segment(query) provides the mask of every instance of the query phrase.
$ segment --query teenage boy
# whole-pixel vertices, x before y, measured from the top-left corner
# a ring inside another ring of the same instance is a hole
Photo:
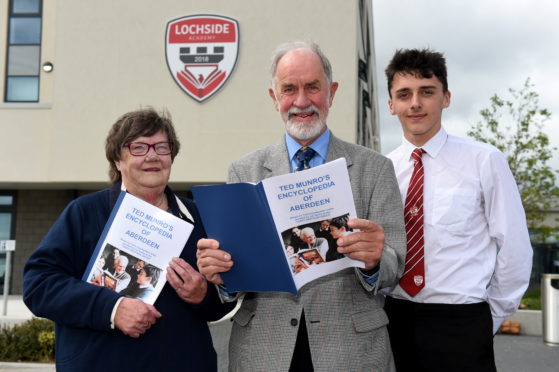
[[[388,102],[391,114],[397,116],[403,129],[402,145],[388,155],[393,162],[404,205],[407,241],[406,265],[403,276],[386,298],[385,309],[389,317],[389,332],[397,371],[496,371],[493,349],[493,337],[503,320],[515,312],[529,281],[532,261],[532,252],[523,209],[517,186],[504,156],[493,146],[449,135],[441,125],[442,110],[449,106],[451,96],[447,82],[446,62],[442,54],[429,50],[397,50],[386,70],[390,98]]]

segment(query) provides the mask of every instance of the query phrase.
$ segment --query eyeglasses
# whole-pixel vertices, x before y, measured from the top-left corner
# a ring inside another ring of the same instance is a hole
[[[150,148],[153,148],[157,155],[169,155],[172,151],[172,143],[168,142],[161,142],[153,144],[149,144],[141,142],[131,142],[123,145],[123,147],[127,147],[131,155],[136,156],[142,156],[148,153]]]

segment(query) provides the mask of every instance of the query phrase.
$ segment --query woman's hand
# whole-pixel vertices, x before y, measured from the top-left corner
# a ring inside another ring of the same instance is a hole
[[[166,276],[169,283],[175,290],[181,299],[189,303],[198,304],[205,298],[207,291],[207,282],[204,277],[183,259],[175,257],[170,261]]]
[[[117,308],[114,321],[115,323],[115,327],[122,331],[125,334],[131,337],[136,338],[145,333],[156,321],[161,315],[153,305],[149,305],[138,299],[124,298],[120,303]]]

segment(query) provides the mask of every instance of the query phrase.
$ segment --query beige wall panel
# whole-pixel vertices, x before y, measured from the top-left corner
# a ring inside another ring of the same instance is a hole
[[[241,155],[277,141],[283,132],[283,124],[274,109],[267,92],[269,85],[269,58],[273,48],[282,42],[299,39],[310,39],[319,43],[333,63],[334,79],[341,83],[329,119],[329,125],[338,136],[351,141],[355,139],[357,62],[356,41],[357,10],[355,1],[339,0],[286,0],[282,1],[260,0],[228,1],[209,0],[201,2],[136,0],[62,1],[45,1],[45,28],[42,61],[50,60],[54,65],[53,73],[42,75],[41,103],[52,104],[51,110],[9,110],[0,108],[0,130],[6,130],[5,118],[27,122],[27,128],[13,128],[15,142],[51,140],[44,153],[25,160],[15,180],[43,183],[94,183],[106,181],[107,165],[104,155],[104,139],[111,124],[124,112],[146,106],[169,109],[182,143],[182,149],[173,169],[171,181],[184,184],[225,181],[227,165]],[[219,92],[203,103],[198,103],[186,95],[176,84],[169,73],[165,58],[165,31],[168,20],[194,14],[216,14],[236,19],[240,26],[240,42],[238,60],[233,74]],[[0,174],[0,183],[8,181],[5,174]],[[11,161],[18,161],[16,156],[9,154]]]
[[[56,53],[57,27],[57,5],[58,1],[43,0],[43,16],[41,56],[40,63],[41,68],[40,85],[40,101],[47,104],[52,103],[53,99],[53,87],[56,74],[55,75],[56,70],[48,73],[42,71],[42,65],[46,62],[50,62],[54,64]]]
[[[7,20],[7,16],[9,9],[8,0],[0,0],[0,15],[2,16],[3,20],[0,17],[0,26],[4,26],[0,28],[0,61],[6,61],[6,53],[7,35],[8,27],[5,23]],[[0,97],[4,98],[5,80],[5,74],[6,70],[4,64],[1,64],[5,68],[0,68]]]
[[[28,110],[8,109],[0,110],[1,119],[0,125],[2,156],[4,160],[0,162],[0,180],[7,183],[30,182],[44,182],[48,181],[49,156],[51,149],[49,118],[49,110],[37,109]]]

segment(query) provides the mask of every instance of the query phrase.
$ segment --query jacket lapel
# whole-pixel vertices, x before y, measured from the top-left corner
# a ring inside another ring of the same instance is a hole
[[[281,140],[277,143],[269,148],[267,156],[263,164],[264,178],[290,173],[291,171],[289,156],[287,150],[287,146],[285,140],[285,136],[283,136]]]
[[[346,151],[346,147],[343,141],[334,136],[331,131],[330,136],[330,141],[328,149],[327,158],[327,162],[335,160],[342,157],[346,159],[348,170],[352,165],[353,161],[351,155]]]

